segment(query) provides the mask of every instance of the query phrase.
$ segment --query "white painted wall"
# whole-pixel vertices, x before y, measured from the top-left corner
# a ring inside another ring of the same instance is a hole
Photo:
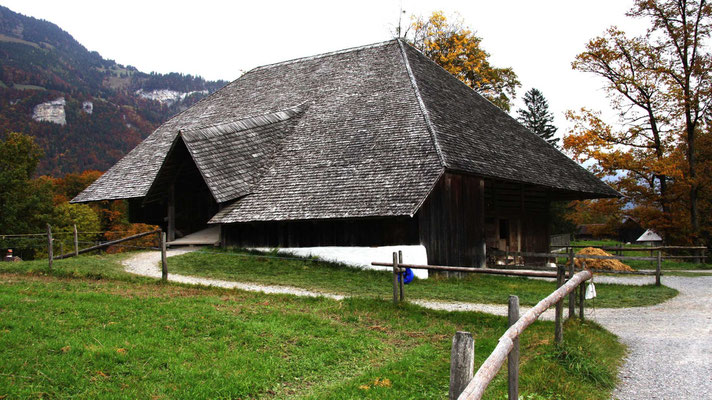
[[[407,264],[412,264],[427,265],[427,256],[425,247],[420,245],[403,245],[401,246],[363,247],[318,247],[296,248],[282,248],[278,249],[278,253],[289,254],[305,257],[316,256],[323,260],[342,263],[347,265],[364,268],[378,270],[392,270],[388,267],[384,267],[370,266],[373,261],[392,263],[392,252],[403,251],[403,262]],[[413,270],[415,276],[420,279],[427,279],[428,275],[428,270]],[[256,248],[254,250],[265,251],[269,251],[272,249],[264,248]]]

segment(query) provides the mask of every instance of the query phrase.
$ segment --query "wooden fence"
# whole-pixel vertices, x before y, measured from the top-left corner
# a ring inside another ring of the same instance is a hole
[[[562,247],[569,246],[571,242],[571,234],[559,234],[555,235],[550,235],[549,238],[550,247]]]
[[[656,275],[656,285],[660,286],[661,268],[661,250],[657,251],[656,257],[608,256],[574,254],[572,247],[567,253],[509,252],[514,255],[550,259],[565,257],[569,259],[567,266],[558,263],[554,271],[504,269],[451,266],[419,265],[403,263],[402,253],[393,253],[392,263],[380,262],[371,262],[375,266],[393,267],[393,300],[394,304],[404,300],[403,275],[406,268],[427,270],[519,276],[556,278],[557,289],[522,316],[519,316],[519,300],[517,296],[510,296],[508,310],[509,328],[500,339],[498,344],[473,377],[474,363],[474,339],[469,332],[457,332],[453,338],[451,353],[450,384],[450,399],[471,400],[478,400],[504,363],[508,359],[508,381],[509,399],[518,399],[519,337],[525,329],[538,319],[546,310],[555,305],[555,322],[554,341],[557,345],[563,341],[563,299],[568,296],[568,318],[575,318],[577,302],[579,318],[584,319],[585,289],[585,282],[592,278],[593,273],[585,267],[585,259],[612,259],[621,260],[630,259],[656,261],[657,267],[654,273],[638,271],[629,273],[644,275]],[[575,258],[583,259],[582,268],[576,272]],[[578,287],[578,301],[575,293]]]
[[[621,244],[617,246],[592,246],[582,245],[560,244],[554,245],[552,242],[551,247],[559,249],[567,252],[571,249],[577,249],[591,247],[597,248],[614,254],[615,255],[622,256],[624,252],[649,252],[651,256],[658,251],[663,252],[662,259],[665,260],[692,260],[698,263],[707,263],[707,247],[703,246],[624,246]],[[667,252],[689,252],[687,255],[678,255],[664,254]],[[693,253],[692,255],[688,254]]]
[[[82,249],[79,248],[79,242],[78,237],[79,233],[75,225],[73,231],[73,240],[74,248],[72,252],[64,254],[58,256],[54,256],[54,243],[51,224],[47,224],[47,233],[48,267],[52,269],[54,260],[69,258],[93,251],[98,251],[102,249],[132,240],[155,234],[157,234],[160,248],[136,246],[138,248],[157,250],[161,250],[162,280],[166,282],[168,275],[166,258],[166,233],[159,229],[132,235],[122,238],[108,241],[101,243]]]
[[[461,343],[468,340],[468,333],[458,332],[453,340],[451,359],[450,399],[469,400],[477,400],[481,399],[486,388],[507,360],[509,374],[508,379],[509,399],[518,399],[519,337],[525,329],[538,319],[540,315],[556,303],[556,319],[555,342],[560,343],[563,339],[563,326],[562,322],[563,304],[563,299],[575,293],[576,288],[580,288],[579,292],[583,295],[585,289],[584,282],[592,278],[592,272],[585,270],[574,275],[564,284],[559,285],[558,289],[548,296],[519,318],[519,302],[517,296],[510,296],[509,303],[509,328],[500,338],[498,344],[471,379],[467,379],[468,371],[467,367],[474,358],[474,350],[469,352],[470,348],[474,349],[474,340],[470,343]],[[573,317],[570,302],[569,318]],[[582,308],[579,316],[583,318]],[[563,283],[562,274],[559,283]]]

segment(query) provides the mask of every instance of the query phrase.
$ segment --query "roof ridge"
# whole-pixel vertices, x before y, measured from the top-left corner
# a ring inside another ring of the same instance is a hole
[[[438,156],[441,166],[447,168],[437,136],[435,128],[430,119],[429,113],[420,93],[416,79],[412,71],[408,57],[405,51],[404,43],[400,38],[396,39],[399,46],[409,79],[420,108],[421,112],[426,124],[426,126],[433,142],[434,147]]]
[[[568,162],[586,173],[591,178],[598,179],[593,173],[569,157],[561,150],[552,145],[542,138],[527,128],[508,112],[500,108],[486,97],[450,73],[441,66],[431,59],[423,54],[420,50],[410,45],[407,45],[413,49],[425,59],[429,63],[446,73],[461,85],[468,89],[472,93],[484,100],[490,105],[503,113],[506,117],[522,127],[533,136],[544,143],[549,147],[563,156]],[[412,75],[411,69],[409,64],[402,43],[401,46],[404,56],[406,59],[408,71],[412,78],[415,79],[414,75]],[[420,102],[421,100],[419,91],[417,94]],[[620,195],[618,191],[612,188],[611,189]],[[444,168],[449,168],[447,165],[443,164]],[[396,39],[401,43],[402,39]],[[414,84],[417,89],[417,85],[414,82]],[[437,138],[437,134],[435,134],[435,138]],[[606,184],[609,188],[611,186]]]
[[[230,133],[234,133],[267,125],[287,120],[303,112],[306,108],[306,101],[296,106],[290,107],[277,111],[238,119],[233,121],[214,124],[188,129],[180,130],[180,134],[189,140],[206,139],[221,134]]]
[[[248,72],[256,71],[273,67],[287,65],[304,61],[308,61],[355,51],[372,48],[383,46],[397,41],[399,39],[389,39],[389,40],[355,47],[322,53],[310,56],[296,58],[279,62],[261,65],[251,69]]]

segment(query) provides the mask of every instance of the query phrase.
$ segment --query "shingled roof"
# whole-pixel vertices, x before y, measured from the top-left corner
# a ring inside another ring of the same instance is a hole
[[[72,201],[76,202],[143,197],[147,194],[175,140],[183,140],[217,202],[228,203],[211,221],[217,223],[280,220],[414,215],[444,171],[463,172],[486,177],[539,185],[561,192],[575,193],[579,197],[611,197],[619,194],[400,39],[256,68],[162,125],[156,131]]]

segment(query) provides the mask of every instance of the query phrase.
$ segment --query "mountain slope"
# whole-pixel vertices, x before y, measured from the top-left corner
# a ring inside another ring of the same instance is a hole
[[[91,169],[106,170],[163,122],[224,85],[225,81],[208,81],[192,75],[144,73],[131,66],[124,66],[86,49],[69,34],[54,24],[19,14],[0,6],[0,137],[12,130],[32,135],[46,153],[39,167],[39,173],[57,175]]]

